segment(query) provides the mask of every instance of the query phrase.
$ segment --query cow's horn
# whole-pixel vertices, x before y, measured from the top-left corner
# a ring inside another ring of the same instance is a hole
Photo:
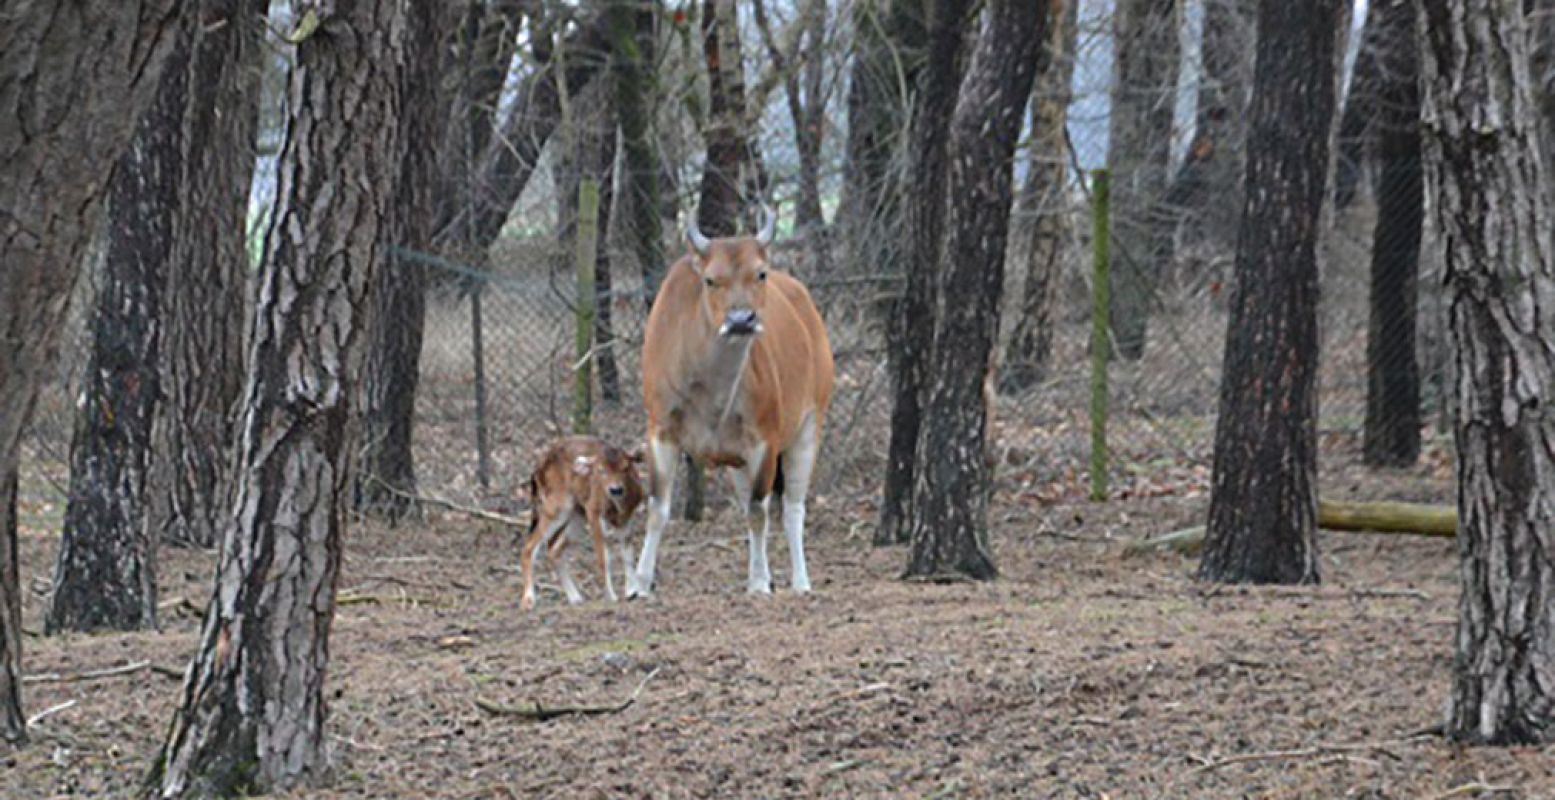
[[[711,246],[711,242],[706,236],[702,234],[693,220],[687,231],[687,238],[692,247],[699,255],[706,256]]]
[[[774,239],[776,227],[776,216],[764,202],[761,206],[762,221],[762,225],[756,236],[758,243],[764,247],[769,246]]]

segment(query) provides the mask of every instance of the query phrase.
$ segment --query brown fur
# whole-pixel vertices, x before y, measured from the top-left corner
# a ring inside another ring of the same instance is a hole
[[[573,436],[556,440],[544,450],[529,481],[529,490],[532,507],[530,526],[520,556],[523,579],[522,609],[527,610],[533,605],[533,556],[546,531],[562,519],[566,521],[549,542],[548,557],[554,567],[568,544],[567,528],[573,518],[583,519],[592,537],[601,584],[609,586],[603,522],[607,522],[619,535],[624,536],[630,519],[645,497],[635,466],[642,458],[640,451],[629,454],[594,437]],[[612,498],[607,491],[613,483],[623,488],[621,497]],[[587,467],[579,465],[579,459],[589,459]]]

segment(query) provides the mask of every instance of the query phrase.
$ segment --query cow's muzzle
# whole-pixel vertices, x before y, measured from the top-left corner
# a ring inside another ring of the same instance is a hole
[[[744,336],[753,335],[760,332],[761,326],[755,311],[751,309],[736,309],[728,312],[719,332],[722,336]]]

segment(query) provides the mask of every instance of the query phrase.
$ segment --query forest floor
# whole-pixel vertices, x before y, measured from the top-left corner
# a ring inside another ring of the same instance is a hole
[[[340,582],[342,600],[333,629],[328,735],[337,767],[329,785],[294,797],[786,797],[1441,798],[1555,796],[1555,752],[1548,748],[1459,748],[1426,731],[1441,720],[1449,679],[1457,599],[1454,543],[1437,537],[1321,534],[1323,585],[1309,588],[1211,587],[1192,580],[1193,560],[1172,553],[1125,559],[1124,542],[1200,521],[1205,498],[1167,495],[1099,504],[994,502],[994,545],[1002,576],[994,583],[934,585],[900,581],[905,549],[869,547],[870,509],[815,505],[809,551],[816,591],[802,598],[786,591],[787,555],[779,534],[772,549],[779,591],[770,598],[744,595],[744,540],[732,532],[732,516],[669,530],[655,598],[613,605],[597,600],[569,608],[551,588],[534,614],[519,614],[510,534],[494,525],[436,513],[422,526],[354,525]],[[44,678],[144,662],[156,667],[94,680],[29,682],[24,691],[28,714],[59,708],[32,726],[33,744],[1,756],[0,797],[131,796],[166,730],[194,642],[213,556],[164,549],[162,632],[25,638],[25,671]],[[1358,469],[1348,442],[1323,470],[1325,496],[1451,500],[1439,468],[1376,474]],[[27,629],[38,631],[55,537],[29,528],[20,539]],[[477,698],[511,706],[615,705],[638,693],[620,712],[533,722],[480,710]]]

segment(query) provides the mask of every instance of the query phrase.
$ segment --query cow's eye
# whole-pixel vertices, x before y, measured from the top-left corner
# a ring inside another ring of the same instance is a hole
[[[757,276],[759,281],[765,281],[767,278],[767,271],[763,269],[758,272]]]
[[[716,284],[712,277],[704,277],[703,280],[704,285],[708,287],[712,287]]]

